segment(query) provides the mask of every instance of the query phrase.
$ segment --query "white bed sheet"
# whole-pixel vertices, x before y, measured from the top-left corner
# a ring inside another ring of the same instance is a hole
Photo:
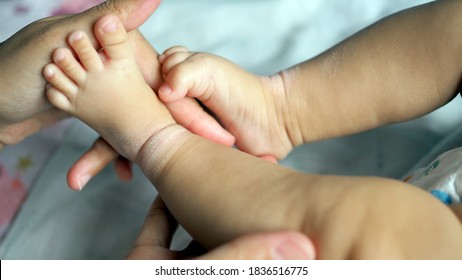
[[[429,1],[419,0],[250,0],[205,0],[199,1],[177,0],[165,0],[154,16],[142,28],[143,33],[160,52],[173,45],[184,45],[193,50],[210,52],[227,57],[250,71],[261,74],[270,74],[314,56],[369,24],[395,11]],[[84,125],[76,120],[68,133],[47,162],[30,192],[27,200],[0,246],[0,259],[112,259],[123,258],[128,251],[143,221],[145,214],[156,192],[138,169],[134,180],[128,184],[119,182],[109,168],[96,178],[80,193],[71,192],[66,185],[65,176],[67,169],[91,143],[97,135]],[[399,178],[418,162],[451,146],[459,145],[460,133],[456,131],[448,138],[461,122],[459,97],[448,105],[426,117],[400,125],[389,126],[360,134],[302,146],[289,155],[281,164],[303,171],[327,174],[376,175]],[[18,21],[7,14],[1,14],[0,23],[13,22],[14,26],[2,30],[1,41],[25,23]],[[188,239],[184,233],[175,238],[174,247],[179,248],[185,245]],[[42,15],[43,5],[34,5],[38,18]],[[0,1],[0,12],[2,7],[13,0]],[[46,0],[47,5],[55,5],[56,1]]]

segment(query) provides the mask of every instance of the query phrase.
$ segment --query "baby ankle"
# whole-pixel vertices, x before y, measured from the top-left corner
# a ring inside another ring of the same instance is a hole
[[[177,124],[171,124],[155,132],[141,147],[135,159],[136,162],[153,183],[157,182],[162,173],[169,162],[178,150],[190,138],[191,133],[183,127]]]

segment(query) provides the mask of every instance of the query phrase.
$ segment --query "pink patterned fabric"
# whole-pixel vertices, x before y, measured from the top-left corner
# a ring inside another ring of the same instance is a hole
[[[13,219],[18,209],[24,200],[26,195],[27,191],[19,175],[11,176],[6,169],[6,168],[0,165],[0,206],[2,210],[0,213],[0,234],[5,231],[7,227]]]

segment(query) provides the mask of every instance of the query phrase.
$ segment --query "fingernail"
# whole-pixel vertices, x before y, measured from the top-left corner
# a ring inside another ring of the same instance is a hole
[[[78,183],[79,191],[80,191],[84,188],[91,178],[91,176],[89,175],[82,175]]]
[[[50,78],[54,76],[55,72],[54,71],[51,67],[47,67],[45,70],[45,75]]]
[[[83,37],[83,33],[79,31],[80,32],[75,32],[71,35],[69,40],[73,42],[75,42],[82,39]]]
[[[65,56],[62,50],[57,50],[55,53],[54,60],[56,61],[60,61],[64,60]]]
[[[313,260],[313,253],[310,246],[302,243],[298,243],[292,240],[287,240],[276,246],[273,255],[273,259],[276,260]]]
[[[114,21],[109,21],[109,22],[103,25],[102,27],[102,31],[108,33],[114,32],[117,28],[118,27],[118,23]]]
[[[163,85],[159,88],[159,94],[161,94],[165,96],[172,94],[173,91],[172,88],[165,84]]]

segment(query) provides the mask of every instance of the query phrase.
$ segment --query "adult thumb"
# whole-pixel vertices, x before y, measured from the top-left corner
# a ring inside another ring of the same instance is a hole
[[[284,232],[261,233],[246,235],[236,239],[217,248],[198,258],[204,260],[263,260],[315,260],[315,250],[312,241],[303,234],[296,232],[282,231]]]
[[[120,19],[124,26],[127,31],[131,31],[141,26],[154,12],[160,4],[162,0],[108,0],[100,4],[83,13],[75,15],[77,17],[99,17],[108,14],[112,14],[116,15]]]

